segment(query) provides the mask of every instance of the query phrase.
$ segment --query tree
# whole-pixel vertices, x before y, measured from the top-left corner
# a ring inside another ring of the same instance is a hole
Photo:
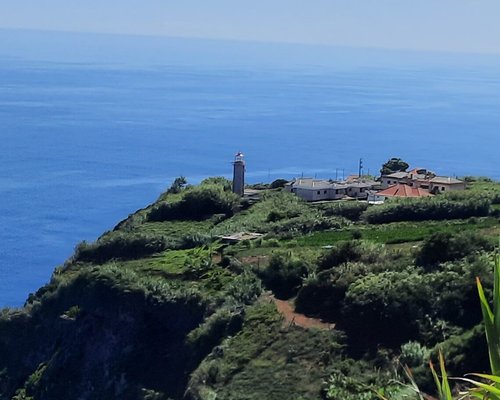
[[[271,183],[270,188],[272,189],[283,188],[288,182],[287,180],[283,179],[277,179]]]
[[[400,158],[392,158],[383,164],[381,170],[380,169],[381,175],[386,175],[397,172],[404,172],[408,169],[409,165],[409,164],[404,161]]]
[[[167,193],[172,194],[180,193],[185,186],[187,185],[187,181],[185,177],[181,176],[176,178],[175,179],[171,186],[167,191]]]

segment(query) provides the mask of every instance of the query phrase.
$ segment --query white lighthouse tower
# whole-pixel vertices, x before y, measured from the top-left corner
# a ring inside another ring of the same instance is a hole
[[[238,152],[235,157],[233,164],[233,182],[232,187],[233,193],[243,196],[244,192],[244,188],[245,182],[244,183],[245,169],[245,165],[244,156],[242,152]]]

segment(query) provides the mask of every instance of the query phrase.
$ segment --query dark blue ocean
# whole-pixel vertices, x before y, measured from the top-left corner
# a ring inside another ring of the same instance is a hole
[[[384,161],[393,156],[403,157],[413,166],[422,166],[447,175],[484,175],[499,179],[500,125],[500,63],[458,62],[453,56],[448,63],[435,55],[423,63],[416,54],[408,62],[398,63],[398,53],[391,53],[384,63],[340,52],[336,59],[326,61],[320,57],[308,63],[297,52],[285,62],[266,63],[254,57],[243,62],[237,57],[216,61],[224,51],[216,45],[218,53],[212,55],[203,44],[203,60],[193,47],[174,58],[137,57],[124,51],[117,58],[103,60],[95,54],[80,58],[62,51],[44,54],[24,43],[20,53],[18,44],[0,42],[0,306],[20,306],[29,294],[48,281],[53,269],[71,255],[76,244],[82,240],[93,240],[135,210],[155,200],[177,175],[185,175],[192,184],[208,176],[230,175],[233,153],[243,151],[246,156],[249,182],[269,181],[279,177],[290,178],[300,174],[329,178],[336,174],[356,172],[359,158],[364,160],[365,172],[376,173]]]

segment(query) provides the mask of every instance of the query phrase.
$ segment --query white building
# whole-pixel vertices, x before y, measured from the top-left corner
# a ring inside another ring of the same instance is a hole
[[[345,198],[367,199],[369,190],[378,184],[375,182],[360,182],[340,183],[310,178],[297,178],[285,185],[284,190],[295,194],[304,200],[309,202],[327,200],[339,200]]]
[[[454,178],[448,177],[443,177],[437,176],[429,180],[429,188],[430,192],[435,194],[440,193],[451,191],[461,191],[466,189],[466,182]]]

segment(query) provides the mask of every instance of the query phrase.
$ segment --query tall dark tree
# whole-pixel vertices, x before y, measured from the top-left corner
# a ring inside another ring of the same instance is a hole
[[[380,169],[381,175],[386,175],[397,172],[403,172],[407,170],[409,166],[409,164],[404,161],[400,158],[392,158],[387,161],[387,162],[383,164],[381,170]]]
[[[171,186],[168,190],[167,193],[172,194],[180,193],[185,186],[187,185],[187,181],[185,177],[181,176],[176,178],[175,179]]]

